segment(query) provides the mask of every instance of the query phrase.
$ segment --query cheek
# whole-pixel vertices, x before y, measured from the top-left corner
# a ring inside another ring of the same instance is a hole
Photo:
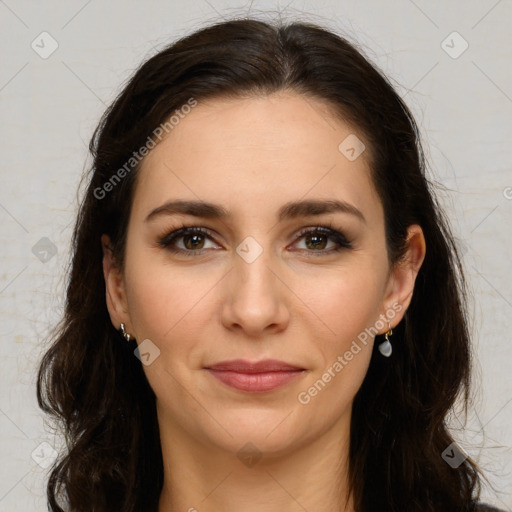
[[[297,281],[294,291],[307,307],[312,320],[316,318],[314,322],[315,326],[319,326],[326,335],[322,337],[330,348],[341,349],[367,327],[374,325],[378,317],[383,297],[383,287],[382,276],[376,272],[371,270],[347,265],[345,268],[334,271],[326,271],[322,269]]]
[[[212,300],[218,279],[210,273],[195,271],[191,268],[181,269],[147,259],[143,264],[137,264],[135,257],[130,265],[126,266],[127,297],[131,323],[138,342],[149,339],[159,348],[159,356],[149,365],[143,368],[156,395],[178,414],[172,403],[188,404],[188,407],[197,407],[191,401],[187,390],[194,389],[193,374],[192,370],[197,368],[203,360],[204,345],[208,343],[208,332],[213,320],[215,309]]]
[[[302,285],[297,294],[301,297],[307,297],[308,316],[303,325],[317,354],[315,370],[311,374],[301,389],[302,394],[298,398],[300,403],[310,403],[317,412],[328,417],[334,417],[342,411],[346,410],[362,383],[367,371],[373,347],[373,328],[378,320],[382,297],[382,286],[380,276],[369,271],[357,272],[355,268],[317,280],[314,287]]]
[[[130,260],[126,262],[126,289],[128,305],[133,328],[138,337],[150,338],[157,343],[163,343],[173,337],[173,333],[193,328],[195,324],[190,321],[190,317],[195,317],[199,314],[208,315],[204,305],[211,301],[211,294],[207,291],[212,290],[217,280],[213,273],[188,267],[182,268],[165,263],[165,254],[148,251],[143,251],[139,254],[133,252]]]

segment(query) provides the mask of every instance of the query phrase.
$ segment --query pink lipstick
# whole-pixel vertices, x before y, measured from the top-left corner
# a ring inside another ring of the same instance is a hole
[[[225,384],[231,387],[242,391],[255,393],[270,391],[282,387],[303,374],[304,369],[281,361],[268,359],[257,362],[252,362],[239,359],[235,360],[221,362],[206,368],[210,374]]]

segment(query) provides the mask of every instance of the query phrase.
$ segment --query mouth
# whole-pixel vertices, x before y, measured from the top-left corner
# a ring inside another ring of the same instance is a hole
[[[242,391],[252,393],[258,393],[270,391],[283,387],[302,375],[307,370],[278,360],[265,360],[257,362],[252,362],[240,360],[225,361],[205,368],[210,374],[224,384],[232,388]]]

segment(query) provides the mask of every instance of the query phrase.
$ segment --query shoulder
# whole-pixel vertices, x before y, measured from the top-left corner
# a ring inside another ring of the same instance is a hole
[[[475,507],[475,512],[505,512],[504,510],[493,507],[484,503],[477,503]]]

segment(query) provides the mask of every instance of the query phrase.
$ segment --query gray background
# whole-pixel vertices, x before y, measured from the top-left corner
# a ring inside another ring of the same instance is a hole
[[[86,148],[99,117],[137,66],[165,44],[212,21],[249,12],[264,19],[266,10],[285,19],[305,19],[321,23],[357,42],[374,62],[391,77],[412,109],[420,125],[431,166],[431,177],[441,185],[440,197],[449,214],[462,251],[472,293],[471,308],[475,352],[474,403],[469,412],[467,428],[462,432],[460,414],[450,418],[459,445],[479,462],[489,480],[482,494],[487,502],[512,510],[512,380],[509,375],[512,362],[512,280],[509,272],[511,259],[512,179],[511,167],[512,111],[511,43],[512,7],[510,0],[431,2],[416,0],[378,1],[293,0],[280,4],[276,1],[192,0],[140,2],[87,0],[59,2],[0,0],[0,29],[1,55],[0,79],[1,145],[0,229],[2,237],[0,279],[0,512],[45,511],[44,484],[47,465],[62,442],[46,423],[35,402],[35,372],[51,326],[61,317],[70,234],[76,211],[76,192],[82,170],[91,163]],[[53,44],[59,47],[49,56]]]

